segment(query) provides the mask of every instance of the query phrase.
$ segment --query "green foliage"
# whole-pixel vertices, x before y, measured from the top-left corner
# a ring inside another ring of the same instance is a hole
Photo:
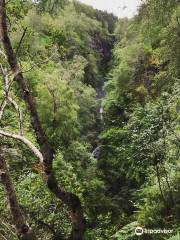
[[[136,239],[135,233],[135,229],[138,225],[138,222],[133,222],[131,223],[126,225],[119,231],[113,236],[113,239],[122,240],[131,240]]]
[[[168,239],[169,240],[178,240],[180,237],[180,235],[178,234]]]
[[[41,1],[37,1],[37,8],[40,13],[43,14],[45,11],[50,13],[54,15],[55,14],[57,14],[57,11],[61,8],[63,8],[67,1],[65,0],[39,0]]]
[[[180,87],[179,82],[180,77],[179,72],[179,50],[180,48],[177,34],[179,34],[179,8],[176,1],[171,1],[147,0],[140,8],[138,15],[133,19],[128,22],[125,18],[117,23],[116,32],[117,43],[113,52],[113,66],[109,74],[107,83],[105,84],[106,96],[103,104],[105,121],[106,125],[105,130],[101,135],[101,141],[99,167],[102,172],[101,176],[105,182],[107,196],[111,198],[119,213],[114,219],[118,218],[122,225],[116,235],[116,239],[136,239],[134,234],[133,227],[134,221],[148,228],[155,228],[179,229],[179,190],[177,186],[179,166],[178,164],[179,158],[179,91]],[[162,236],[155,235],[151,236],[147,235],[147,239],[162,239]],[[117,223],[113,221],[116,226],[119,227]],[[169,236],[164,236],[165,240]],[[132,231],[129,230],[132,225]],[[145,235],[142,239],[146,239]]]
[[[180,228],[179,148],[180,118],[179,111],[180,97],[180,58],[179,23],[180,9],[177,1],[169,0],[146,0],[141,6],[137,15],[132,19],[118,19],[111,14],[94,9],[77,1],[54,0],[28,1],[13,1],[7,1],[7,12],[10,20],[9,33],[27,84],[35,99],[39,116],[48,139],[54,151],[53,168],[58,181],[64,189],[77,195],[81,201],[87,222],[86,240],[102,240],[106,239],[127,240],[137,240],[134,231],[138,225],[154,229],[160,228],[174,229],[175,235]],[[39,239],[66,239],[71,230],[70,221],[67,208],[53,197],[45,186],[42,177],[43,169],[28,149],[20,143],[3,137],[0,141],[8,163],[22,211]],[[16,240],[15,230],[10,215],[5,194],[0,186],[0,216],[0,239],[2,234],[9,240]],[[30,120],[24,103],[21,99],[16,85],[12,80],[11,91],[12,97],[16,100],[24,114],[24,127],[25,135],[38,147],[30,124]],[[17,133],[18,119],[17,113],[9,105],[0,124],[4,130]],[[143,235],[142,240],[179,240],[179,234],[175,236]],[[96,146],[99,153],[98,160],[92,156],[92,152]],[[0,100],[3,101],[3,80],[1,76]],[[0,59],[3,67],[7,67],[5,58],[1,54]],[[103,117],[98,114],[103,109]]]

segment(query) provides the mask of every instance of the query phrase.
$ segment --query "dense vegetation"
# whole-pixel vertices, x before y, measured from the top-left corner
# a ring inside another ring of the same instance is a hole
[[[178,0],[145,0],[134,19],[118,19],[111,14],[97,10],[76,1],[58,0],[16,0],[8,1],[0,0],[0,66],[1,70],[0,81],[0,232],[0,240],[32,240],[36,239],[49,240],[103,240],[107,239],[122,240],[179,240],[180,222],[180,135],[180,114],[180,8]],[[166,229],[173,230],[171,234],[144,234],[138,238],[135,234],[135,229],[138,225],[148,229]]]

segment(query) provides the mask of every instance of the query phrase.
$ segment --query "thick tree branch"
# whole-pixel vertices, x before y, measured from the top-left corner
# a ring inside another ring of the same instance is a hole
[[[78,197],[71,193],[64,191],[58,184],[53,171],[53,162],[54,148],[49,144],[48,139],[45,134],[42,127],[37,111],[36,104],[32,94],[31,93],[23,76],[23,74],[18,63],[16,56],[13,50],[12,45],[8,33],[7,24],[7,20],[5,4],[5,0],[0,0],[0,32],[1,38],[10,68],[15,77],[15,81],[16,81],[21,92],[21,95],[25,102],[30,115],[31,123],[32,126],[36,135],[37,141],[40,147],[41,152],[43,157],[43,164],[45,177],[47,185],[50,191],[56,195],[56,197],[62,200],[62,202],[68,206],[70,210],[70,215],[72,226],[72,231],[69,240],[80,240],[84,239],[84,234],[86,226],[82,208],[81,203]],[[22,141],[22,138],[18,139]]]
[[[4,99],[0,107],[0,122],[2,118],[6,107],[7,106],[7,102],[6,99]]]
[[[19,240],[36,240],[36,236],[35,235],[26,223],[25,219],[20,208],[15,191],[10,174],[5,160],[2,154],[0,154],[0,177],[1,181],[4,186],[9,204],[13,220],[13,221],[15,225]]]
[[[7,132],[0,129],[0,136],[4,136],[10,138],[12,138],[18,140],[27,146],[32,153],[38,158],[41,163],[43,163],[43,157],[41,153],[38,149],[39,148],[35,147],[33,143],[23,136],[20,135]]]

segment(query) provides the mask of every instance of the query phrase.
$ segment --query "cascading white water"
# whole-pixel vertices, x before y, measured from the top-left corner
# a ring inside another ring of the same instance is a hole
[[[103,108],[101,103],[100,112],[100,118],[103,123]]]

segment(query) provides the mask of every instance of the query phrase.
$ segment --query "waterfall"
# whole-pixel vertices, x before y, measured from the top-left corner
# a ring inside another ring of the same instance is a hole
[[[95,148],[92,153],[93,158],[98,159],[99,157],[100,151],[100,147],[99,146]]]
[[[103,98],[99,99],[100,101],[100,106],[99,111],[100,121],[101,129],[104,130],[104,125],[105,127],[103,112],[104,114],[103,103]]]
[[[100,112],[99,110],[100,114],[100,117],[102,123],[104,119],[103,116],[103,111],[102,100],[101,103]]]
[[[103,131],[104,129],[105,124],[104,121],[104,115],[103,117],[104,111],[103,106],[103,102],[105,95],[105,93],[102,88],[98,88],[100,89],[96,89],[97,93],[98,108],[97,109],[98,117],[100,121],[99,122],[99,127],[100,131]],[[94,159],[98,159],[100,154],[100,146],[97,145],[99,145],[99,141],[98,139],[98,143],[96,143],[92,152],[92,156]]]

